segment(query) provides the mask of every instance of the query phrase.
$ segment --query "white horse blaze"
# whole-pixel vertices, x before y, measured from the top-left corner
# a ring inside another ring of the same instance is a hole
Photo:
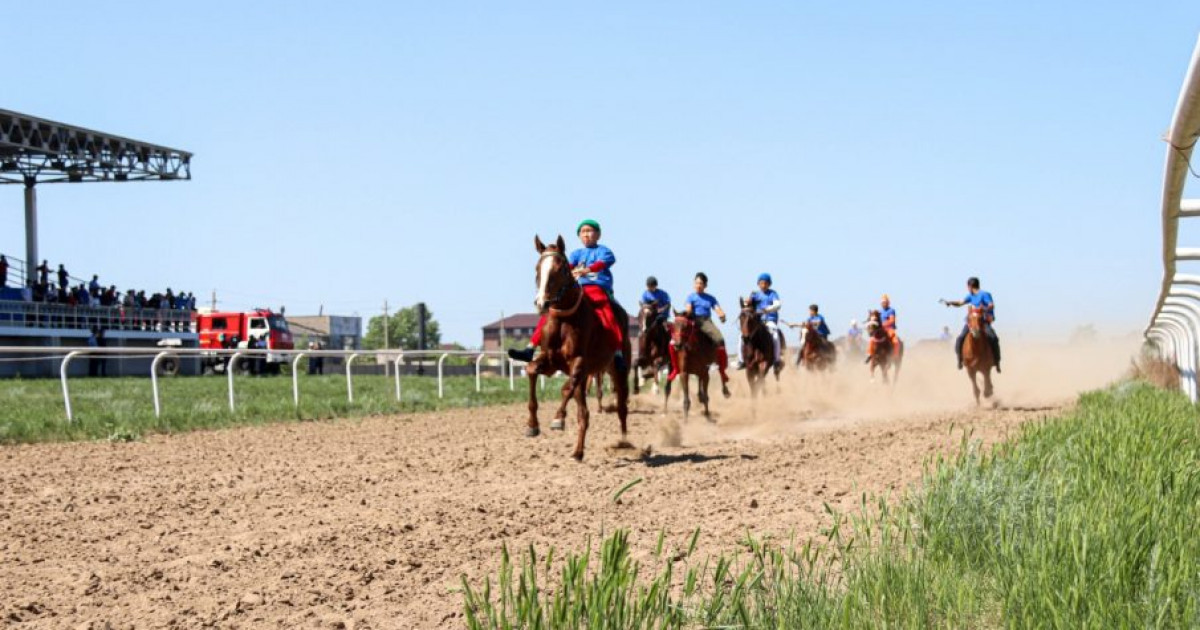
[[[551,270],[553,264],[554,256],[544,256],[539,263],[538,268],[538,274],[539,278],[537,295],[535,297],[535,304],[540,311],[545,307],[547,299],[546,290]]]

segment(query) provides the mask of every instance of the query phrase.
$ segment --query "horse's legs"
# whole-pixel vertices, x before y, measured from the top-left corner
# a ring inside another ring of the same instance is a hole
[[[538,405],[537,385],[538,375],[535,373],[529,375],[529,400],[528,404],[529,416],[527,423],[526,437],[534,437],[540,434],[540,430],[537,417]]]
[[[603,412],[603,406],[602,402],[603,398],[603,373],[595,375],[594,380],[597,391],[597,408],[598,412]]]
[[[566,409],[569,401],[572,399],[573,377],[568,376],[561,389],[561,404],[556,412],[550,428],[553,430],[565,430],[565,423]]]
[[[615,393],[617,400],[617,411],[621,434],[620,440],[618,446],[628,447],[627,434],[627,424],[629,389],[629,374],[627,369],[623,375],[615,369],[612,374],[614,385]]]
[[[704,407],[704,415],[707,420],[711,422],[712,420],[709,405],[709,399],[708,390],[710,379],[710,375],[707,369],[699,376],[698,395]]]
[[[582,461],[586,436],[588,430],[590,413],[587,407],[587,390],[586,385],[588,378],[584,371],[582,359],[579,359],[573,369],[573,375],[571,380],[580,383],[574,389],[574,395],[577,406],[577,423],[578,429],[576,446],[572,457],[578,461]]]
[[[690,411],[689,376],[687,372],[681,372],[679,376],[681,383],[681,392],[683,404],[684,416],[685,421],[688,419]]]
[[[994,393],[990,369],[988,369],[983,371],[984,381],[984,397],[990,399]]]
[[[975,368],[971,367],[968,367],[968,375],[972,385],[973,393],[976,404],[978,407],[980,404],[980,397],[981,393],[977,381]]]

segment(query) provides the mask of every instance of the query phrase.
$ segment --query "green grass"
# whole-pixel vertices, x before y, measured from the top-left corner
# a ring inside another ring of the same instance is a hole
[[[155,419],[151,386],[149,378],[73,379],[69,381],[74,422],[66,423],[60,382],[55,379],[0,379],[0,443],[18,443],[102,439],[127,442],[147,434],[290,421],[404,413],[525,402],[528,389],[527,380],[519,375],[515,391],[510,391],[508,379],[484,378],[482,392],[475,392],[474,377],[446,377],[444,398],[438,399],[436,378],[411,376],[402,377],[402,403],[395,402],[394,379],[378,375],[354,375],[354,403],[348,402],[345,375],[300,376],[301,405],[297,409],[293,402],[291,376],[261,377],[235,376],[236,413],[229,410],[226,377],[220,376],[162,378],[159,383],[163,414]],[[548,380],[540,398],[556,397],[560,380]]]
[[[960,455],[932,463],[918,491],[895,502],[865,499],[858,513],[846,517],[830,512],[829,528],[813,541],[784,547],[746,537],[741,553],[704,559],[693,558],[696,534],[673,545],[660,536],[646,566],[632,560],[628,533],[620,530],[603,540],[599,548],[540,558],[529,548],[515,564],[506,549],[496,579],[474,585],[463,579],[466,620],[470,628],[980,628],[1196,628],[1200,620],[1200,414],[1185,398],[1137,382],[1085,395],[1068,415],[1026,425],[1016,439],[984,454],[966,438]]]

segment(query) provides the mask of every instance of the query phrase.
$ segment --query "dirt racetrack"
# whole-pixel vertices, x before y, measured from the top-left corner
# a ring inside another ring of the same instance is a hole
[[[594,414],[585,463],[569,459],[575,426],[534,439],[522,438],[525,409],[517,406],[357,421],[295,424],[155,437],[133,444],[88,443],[10,447],[0,450],[0,622],[15,627],[78,628],[242,627],[331,628],[428,628],[461,626],[460,574],[476,579],[496,570],[501,546],[581,549],[586,538],[617,527],[630,527],[635,548],[648,551],[661,529],[676,541],[701,526],[701,553],[733,549],[742,533],[814,536],[824,521],[823,502],[851,509],[865,493],[899,491],[919,478],[924,460],[957,447],[964,427],[986,443],[1002,438],[1024,421],[1046,415],[1083,390],[1118,378],[1128,361],[1130,348],[1011,348],[1004,374],[996,379],[1001,409],[976,411],[969,400],[969,387],[943,349],[913,353],[895,391],[865,381],[863,365],[847,363],[829,380],[791,373],[782,388],[751,414],[740,373],[735,400],[715,400],[716,424],[695,418],[683,426],[676,411],[663,417],[647,395],[631,416],[632,441],[652,454],[605,449],[616,441],[615,416]],[[616,489],[639,477],[645,479],[613,504]]]

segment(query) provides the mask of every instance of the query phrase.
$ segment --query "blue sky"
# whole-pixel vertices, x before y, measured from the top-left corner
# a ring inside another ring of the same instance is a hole
[[[730,305],[760,271],[771,271],[790,319],[817,301],[839,332],[888,291],[899,311],[905,337],[926,337],[962,316],[936,305],[937,297],[960,298],[967,275],[979,275],[997,297],[1000,333],[1025,338],[1065,335],[1073,326],[1090,322],[1113,334],[1145,325],[1161,278],[1159,202],[1167,125],[1200,27],[1200,11],[1193,2],[1068,2],[894,3],[890,2],[330,3],[20,3],[23,27],[7,29],[6,108],[194,151],[191,182],[44,186],[39,189],[42,256],[80,276],[95,272],[120,287],[191,289],[206,298],[214,288],[223,307],[287,304],[289,313],[377,314],[383,304],[429,303],[449,340],[479,344],[479,326],[505,313],[530,310],[533,294],[533,234],[570,236],[581,217],[597,218],[617,256],[617,297],[631,305],[651,272],[680,301],[698,269],[710,274],[713,293]],[[21,190],[0,187],[0,251],[24,257]]]

